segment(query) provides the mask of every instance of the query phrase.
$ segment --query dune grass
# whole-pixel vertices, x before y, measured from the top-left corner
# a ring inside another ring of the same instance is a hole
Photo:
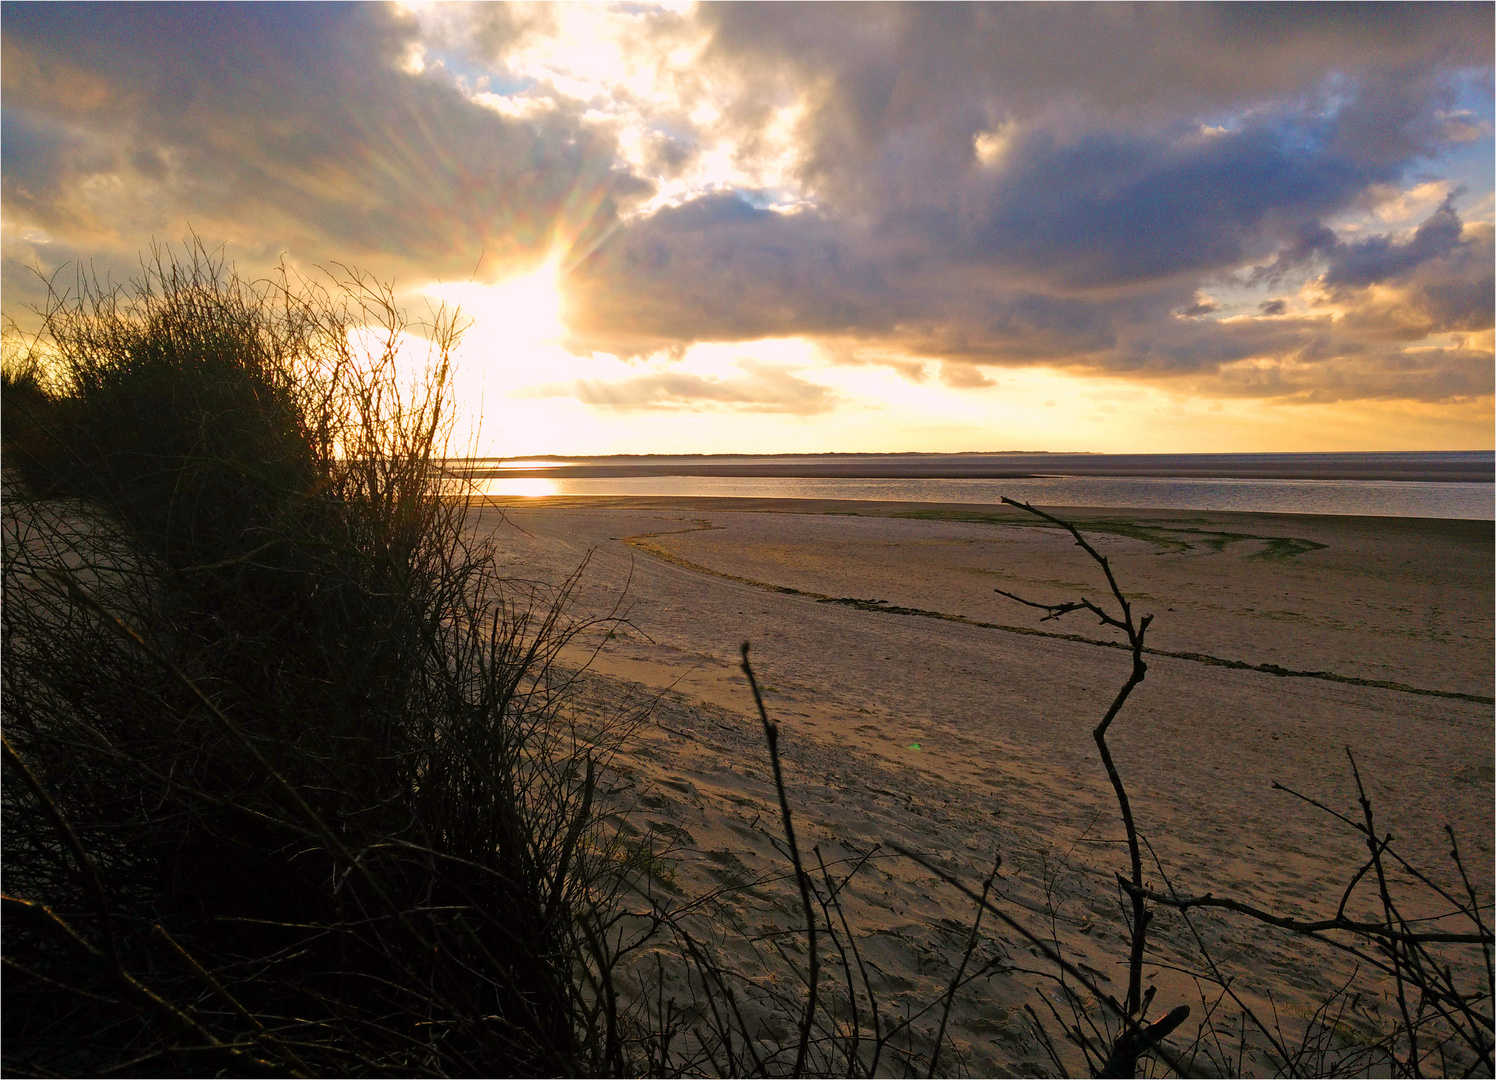
[[[3,690],[6,744],[5,1069],[10,1072],[605,1073],[618,1061],[598,1012],[593,922],[604,916],[612,855],[599,831],[598,770],[622,729],[571,715],[560,650],[589,628],[565,617],[568,587],[516,589],[498,575],[491,542],[466,531],[467,504],[441,469],[450,422],[448,363],[455,325],[445,312],[410,334],[386,289],[354,274],[321,284],[291,278],[247,283],[198,245],[181,256],[160,253],[124,291],[88,282],[51,302],[40,334],[8,357],[4,390],[7,483]],[[422,371],[401,383],[400,351],[425,342]]]

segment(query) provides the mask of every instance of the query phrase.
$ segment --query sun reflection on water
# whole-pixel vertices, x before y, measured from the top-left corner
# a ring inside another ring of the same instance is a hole
[[[540,498],[561,494],[560,485],[554,480],[543,478],[508,478],[506,479],[491,479],[475,481],[475,485],[481,495],[491,497]]]

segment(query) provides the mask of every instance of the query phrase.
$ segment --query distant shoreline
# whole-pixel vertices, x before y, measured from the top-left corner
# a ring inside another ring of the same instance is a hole
[[[1342,480],[1489,483],[1496,479],[1496,453],[1489,451],[1433,451],[1425,452],[1198,454],[1111,454],[1019,452],[942,454],[638,455],[457,459],[449,464],[469,479],[522,478],[582,479],[651,476],[744,477],[819,479],[1017,479],[1058,476],[1192,478],[1279,480]]]

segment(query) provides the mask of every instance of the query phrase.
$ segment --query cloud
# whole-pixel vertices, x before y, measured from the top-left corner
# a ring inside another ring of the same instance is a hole
[[[1322,281],[1329,289],[1342,286],[1363,287],[1391,278],[1404,277],[1428,260],[1446,256],[1462,242],[1462,224],[1452,205],[1452,196],[1445,199],[1436,212],[1426,219],[1406,241],[1398,242],[1387,236],[1375,236],[1359,242],[1342,245],[1334,252]]]
[[[1493,247],[1493,228],[1488,222],[1462,226],[1458,219],[1441,208],[1404,244],[1379,239],[1350,247],[1343,262],[1334,262],[1321,280],[1331,302],[1346,309],[1346,325],[1382,339],[1419,342],[1432,336],[1490,330],[1496,310],[1496,251]]]
[[[1188,306],[1178,309],[1177,314],[1185,318],[1200,318],[1221,310],[1221,304],[1213,298],[1202,292],[1197,291],[1192,301]]]
[[[1298,362],[1290,358],[1227,365],[1209,383],[1210,392],[1221,396],[1286,398],[1302,403],[1324,404],[1358,400],[1415,400],[1429,402],[1466,401],[1491,395],[1496,390],[1489,350],[1457,346],[1416,351],[1384,350],[1342,355],[1310,362]]]
[[[573,274],[574,302],[592,315],[578,330],[582,339],[644,353],[670,343],[806,334],[837,337],[849,343],[829,354],[839,363],[882,363],[922,372],[924,358],[942,360],[941,377],[948,385],[980,385],[988,379],[980,366],[1037,364],[1119,374],[1210,375],[1242,360],[1294,359],[1297,385],[1338,357],[1360,356],[1356,366],[1334,376],[1342,394],[1361,372],[1372,394],[1395,382],[1407,397],[1436,398],[1473,383],[1465,374],[1453,381],[1427,378],[1427,365],[1401,365],[1396,350],[1380,346],[1489,326],[1491,306],[1489,227],[1452,225],[1464,238],[1450,247],[1448,209],[1441,207],[1407,243],[1376,236],[1350,244],[1334,242],[1315,295],[1337,313],[1286,319],[1290,304],[1282,295],[1255,302],[1251,308],[1269,319],[1198,317],[1222,311],[1221,303],[1185,285],[1132,283],[1125,289],[1062,296],[986,279],[963,266],[929,258],[908,271],[880,252],[878,237],[814,215],[775,214],[723,195],[659,213],[617,234]],[[1395,292],[1392,277],[1380,276],[1377,291],[1341,282],[1348,266],[1369,267],[1375,254],[1384,270],[1406,265]],[[1232,388],[1255,385],[1268,394],[1286,383],[1233,379]]]
[[[1389,171],[1340,157],[1328,148],[1329,134],[1311,118],[1295,116],[1254,123],[1221,135],[1134,136],[1103,132],[1064,142],[1048,131],[1031,133],[1015,150],[1016,163],[985,186],[978,215],[925,210],[912,216],[916,226],[949,238],[961,258],[1021,275],[1052,290],[1085,291],[1186,276],[1194,278],[1237,268],[1317,231],[1319,220],[1346,207],[1367,185],[1392,179]]]
[[[941,381],[946,385],[956,389],[970,389],[990,387],[997,384],[983,372],[973,365],[965,365],[958,363],[943,363],[941,367]]]
[[[904,304],[875,258],[869,258],[857,231],[809,212],[786,214],[756,207],[738,193],[708,195],[677,207],[668,207],[616,233],[570,273],[568,288],[578,315],[574,328],[578,343],[625,355],[653,352],[669,343],[700,340],[747,340],[793,333],[833,335],[845,331],[880,331],[892,326]]]
[[[888,6],[858,9],[725,5],[702,11],[715,36],[707,57],[759,100],[801,103],[799,175],[811,207],[786,215],[755,206],[741,193],[717,192],[627,223],[576,271],[569,284],[585,317],[579,339],[617,352],[649,351],[673,342],[800,334],[838,336],[883,356],[903,352],[916,370],[938,358],[944,379],[985,380],[981,366],[1034,364],[1123,375],[1214,377],[1236,363],[1295,362],[1294,395],[1335,357],[1362,357],[1333,377],[1346,394],[1361,380],[1374,395],[1395,384],[1406,396],[1439,398],[1472,381],[1429,377],[1424,366],[1398,362],[1398,344],[1476,325],[1455,307],[1478,308],[1480,282],[1464,270],[1416,296],[1419,320],[1393,327],[1370,292],[1355,295],[1336,278],[1379,259],[1429,260],[1449,223],[1430,220],[1426,237],[1413,243],[1360,233],[1360,248],[1337,234],[1335,224],[1399,192],[1410,169],[1471,135],[1469,116],[1451,103],[1476,70],[1490,70],[1488,9],[1379,8],[1365,21],[1336,8]],[[1340,317],[1287,318],[1289,293],[1326,274],[1320,291],[1340,292]],[[1254,319],[1201,318],[1227,310],[1205,290],[1235,293],[1233,307],[1273,319],[1270,333]]]
[[[716,408],[739,412],[813,415],[830,411],[839,401],[828,387],[799,378],[787,367],[744,359],[736,365],[745,374],[726,378],[715,378],[681,372],[656,372],[618,381],[580,380],[573,384],[532,387],[516,397],[573,397],[586,404],[620,410],[693,410]]]
[[[1492,31],[1489,5],[703,5],[689,13],[628,7],[297,5],[11,5],[3,14],[3,278],[8,307],[36,291],[20,268],[93,254],[123,266],[154,239],[178,239],[188,225],[241,260],[353,261],[386,276],[458,279],[532,261],[559,238],[570,247],[564,282],[574,351],[683,356],[692,344],[798,336],[839,343],[838,363],[875,363],[961,389],[990,385],[994,367],[1030,365],[1184,383],[1229,394],[1451,397],[1489,392],[1492,228],[1472,217],[1447,163],[1488,143]],[[608,409],[713,408],[811,414],[836,407],[835,394],[787,369],[745,366],[723,379],[671,370],[555,390]],[[612,28],[596,51],[585,38],[593,17]]]
[[[52,6],[17,4],[4,11],[4,196],[8,212],[81,245],[139,247],[152,236],[176,239],[189,223],[212,240],[232,240],[241,255],[288,251],[317,259],[373,260],[431,275],[466,274],[483,252],[501,262],[543,249],[557,230],[586,243],[613,225],[620,204],[648,192],[648,184],[614,169],[614,145],[572,114],[557,110],[524,119],[503,116],[472,101],[439,68],[413,74],[408,59],[419,42],[414,20],[379,5],[142,5]]]
[[[1051,5],[883,4],[855,8],[789,5],[724,4],[707,6],[701,17],[714,29],[710,59],[742,77],[746,95],[772,100],[791,86],[810,103],[804,127],[804,175],[818,189],[844,199],[890,197],[890,166],[906,180],[934,179],[972,161],[974,138],[1007,120],[1075,131],[1102,119],[1109,129],[1171,124],[1182,118],[1239,113],[1284,100],[1339,98],[1363,83],[1378,100],[1347,145],[1376,143],[1374,113],[1397,116],[1396,137],[1437,137],[1436,108],[1425,107],[1429,77],[1464,68],[1488,68],[1493,47],[1489,9],[1481,5],[1391,5],[1352,9],[1312,5]],[[1420,129],[1413,114],[1428,116],[1427,130]]]

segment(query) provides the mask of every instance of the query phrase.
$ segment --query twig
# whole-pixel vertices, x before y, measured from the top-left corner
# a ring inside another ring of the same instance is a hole
[[[123,974],[113,924],[111,910],[97,868],[86,852],[71,825],[35,775],[16,753],[7,738],[0,734],[0,747],[3,751],[5,761],[19,772],[24,783],[53,822],[78,863],[80,873],[87,883],[98,911],[104,934],[108,960],[116,973]]]
[[[219,996],[253,1026],[256,1040],[273,1047],[285,1056],[296,1068],[291,1071],[291,1075],[301,1077],[313,1075],[313,1071],[298,1055],[264,1027],[259,1018],[249,1011],[209,972],[189,953],[158,923],[152,926],[152,933],[161,941]]]
[[[1490,933],[1421,932],[1405,929],[1399,930],[1384,922],[1363,922],[1340,917],[1308,921],[1281,916],[1229,898],[1219,898],[1209,893],[1199,896],[1179,897],[1144,888],[1140,893],[1147,901],[1182,911],[1195,907],[1227,910],[1246,915],[1260,922],[1300,934],[1315,935],[1330,931],[1342,931],[1392,942],[1417,943],[1427,942],[1462,943],[1491,945]],[[1118,874],[1120,886],[1131,894],[1135,888]]]
[[[769,750],[786,839],[799,887],[807,928],[809,982],[806,1006],[800,1028],[800,1036],[793,1076],[799,1077],[803,1071],[817,999],[819,976],[819,960],[817,948],[816,923],[810,895],[810,880],[802,865],[793,827],[791,813],[784,784],[778,751],[778,728],[768,717],[749,659],[749,642],[741,645],[742,668],[748,680],[763,726]]]
[[[961,983],[962,977],[978,942],[980,924],[986,901],[1001,865],[1001,854],[995,857],[992,871],[984,881],[981,896],[974,915],[966,946],[956,972],[947,988],[939,1027],[927,1072],[927,1078],[934,1078],[955,994]]]
[[[1009,593],[1002,593],[1027,605],[1049,611],[1047,618],[1056,618],[1077,610],[1086,610],[1096,615],[1103,624],[1122,630],[1126,634],[1132,657],[1132,667],[1128,678],[1116,695],[1106,713],[1092,733],[1116,797],[1126,833],[1131,864],[1133,892],[1128,984],[1125,1008],[1129,1016],[1142,1016],[1141,982],[1148,924],[1151,918],[1142,895],[1142,853],[1128,795],[1106,741],[1106,733],[1135,687],[1143,681],[1148,668],[1143,658],[1145,635],[1152,618],[1150,614],[1135,623],[1129,603],[1119,586],[1107,560],[1082,535],[1074,525],[1025,503],[1004,497],[1002,501],[1066,529],[1082,549],[1101,566],[1112,594],[1121,609],[1121,618],[1115,617],[1084,597],[1078,601],[1055,604],[1044,604],[1026,600]]]
[[[1142,1031],[1141,1024],[1107,993],[1099,988],[1081,969],[1055,952],[1050,945],[955,877],[920,854],[895,843],[889,843],[893,850],[926,869],[982,907],[1040,951],[1046,960],[1074,978],[1100,1001],[1108,1006],[1129,1031]],[[1154,1050],[1181,1078],[1189,1074],[1173,1056],[1159,1047]]]

